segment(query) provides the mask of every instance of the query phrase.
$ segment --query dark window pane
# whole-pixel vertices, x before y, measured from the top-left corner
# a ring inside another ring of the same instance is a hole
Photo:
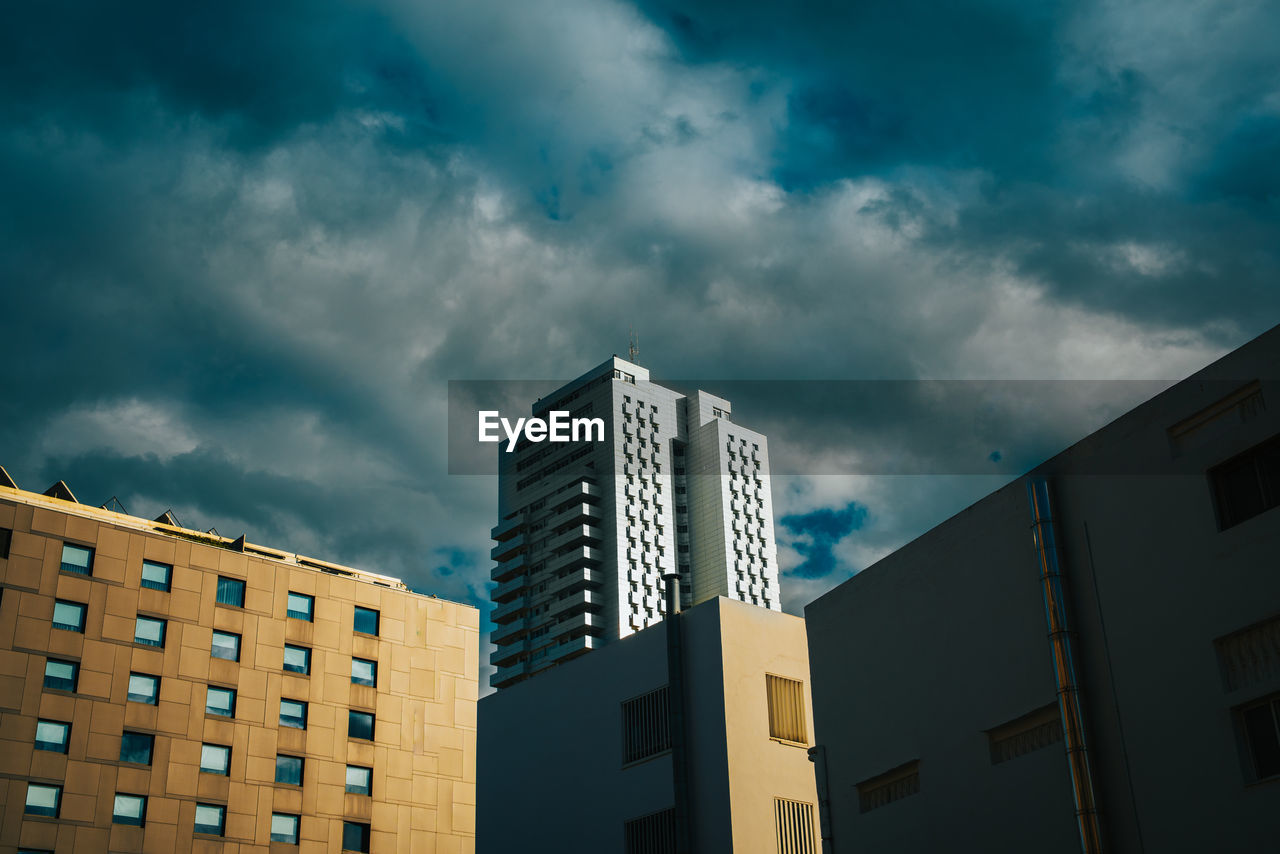
[[[74,662],[52,659],[48,659],[46,663],[44,682],[44,688],[55,690],[76,691],[78,676],[78,665]]]
[[[145,765],[151,764],[154,741],[154,735],[144,733],[124,732],[122,737],[119,761]]]
[[[349,738],[356,739],[373,740],[374,730],[374,714],[356,711],[349,711]]]
[[[374,635],[378,635],[379,631],[379,612],[375,610],[362,607],[356,606],[354,610],[354,631],[360,633]]]
[[[217,583],[216,602],[237,607],[244,607],[245,581],[219,576]]]
[[[303,779],[304,760],[300,757],[281,755],[277,755],[276,764],[275,782],[291,785],[302,785]]]
[[[347,851],[368,852],[370,840],[370,826],[366,824],[353,822],[344,822],[343,827],[342,850]]]
[[[241,639],[240,635],[226,632],[214,631],[212,636],[211,657],[238,662],[240,658],[240,647]]]
[[[12,530],[7,528],[0,528],[0,558],[7,559],[9,556],[11,544]]]
[[[303,620],[309,622],[313,620],[314,608],[314,597],[304,594],[289,592],[288,597],[287,614],[289,618]]]
[[[172,566],[157,562],[144,560],[142,568],[141,587],[165,591],[170,591]]]
[[[1280,774],[1280,737],[1278,737],[1273,702],[1247,709],[1243,714],[1244,723],[1257,777],[1263,779]]]
[[[93,550],[86,548],[69,544],[64,544],[61,561],[61,571],[84,575],[92,575],[92,568]]]
[[[37,726],[34,745],[35,749],[66,754],[69,740],[70,724],[63,722],[43,720],[39,720]]]

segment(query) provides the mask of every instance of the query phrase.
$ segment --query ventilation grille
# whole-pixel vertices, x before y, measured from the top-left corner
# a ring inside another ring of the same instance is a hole
[[[775,798],[775,820],[777,835],[777,854],[814,854],[815,847],[814,823],[813,819],[814,805],[807,803]]]
[[[660,753],[669,749],[671,745],[669,726],[669,697],[667,685],[622,703],[623,745],[623,763],[628,764]]]
[[[770,735],[771,737],[802,744],[807,743],[805,721],[803,683],[799,681],[766,674]]]
[[[625,822],[624,830],[625,834],[626,854],[675,854],[675,820],[673,807],[662,811]]]
[[[857,784],[861,812],[865,813],[885,806],[893,802],[920,792],[919,769],[919,760],[914,760],[887,772]]]
[[[1225,689],[1229,692],[1251,687],[1280,678],[1280,615],[1215,641]]]
[[[1050,704],[1012,721],[1001,725],[988,732],[991,760],[992,764],[998,764],[1063,741],[1063,732],[1059,710],[1057,704]]]

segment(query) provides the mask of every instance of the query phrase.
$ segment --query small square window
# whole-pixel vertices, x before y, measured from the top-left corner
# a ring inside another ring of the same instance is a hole
[[[158,700],[160,677],[145,674],[131,673],[129,678],[127,700],[131,702],[136,702],[153,705],[157,704]]]
[[[314,596],[289,591],[287,602],[287,617],[310,622],[314,619]]]
[[[206,713],[210,715],[229,717],[235,717],[236,690],[212,686],[207,688]]]
[[[1280,775],[1280,695],[1275,695],[1240,711],[1240,720],[1244,730],[1246,745],[1252,764],[1253,780],[1264,780]]]
[[[76,691],[78,682],[78,666],[76,662],[54,659],[47,659],[43,684],[45,689],[68,691],[72,692]]]
[[[373,740],[374,734],[375,716],[371,713],[349,710],[349,722],[348,735],[350,739]]]
[[[195,833],[219,836],[224,834],[226,807],[221,805],[205,804],[197,804],[193,829]]]
[[[303,782],[304,770],[304,758],[280,754],[276,758],[275,782],[290,785],[301,786]]]
[[[355,606],[354,613],[354,631],[358,633],[373,635],[375,636],[379,634],[379,628],[380,616],[378,610]]]
[[[64,572],[82,575],[92,575],[92,567],[94,551],[89,548],[64,543],[63,547],[60,570]]]
[[[138,616],[136,621],[134,642],[143,645],[164,648],[167,624],[165,620],[142,616]]]
[[[119,761],[124,762],[143,765],[151,765],[154,743],[154,736],[148,733],[126,732],[122,734]]]
[[[141,587],[169,592],[171,585],[172,566],[154,561],[144,560],[142,566]]]
[[[238,579],[219,576],[217,582],[216,603],[242,608],[244,604],[245,592],[245,581]]]
[[[25,813],[29,815],[55,817],[59,815],[62,786],[28,783],[25,806]]]
[[[286,644],[284,650],[283,667],[285,671],[307,675],[310,673],[311,659],[311,650],[304,647]]]
[[[296,845],[299,841],[299,831],[300,817],[297,815],[273,813],[271,820],[270,840],[274,842],[279,842]]]
[[[35,749],[65,754],[68,748],[70,727],[70,723],[46,720],[38,720],[34,745]]]
[[[361,685],[376,686],[376,676],[377,662],[358,658],[353,658],[352,662],[351,679],[352,683]]]
[[[346,769],[346,783],[345,792],[360,795],[371,795],[372,769],[367,767],[348,765]]]
[[[295,728],[305,729],[307,725],[307,702],[281,698],[280,725]]]
[[[53,627],[57,629],[83,633],[85,625],[86,605],[62,600],[56,600],[53,615]]]
[[[144,823],[146,803],[146,798],[142,796],[116,793],[113,812],[113,823],[117,824],[137,826],[141,827]]]
[[[200,768],[200,772],[214,775],[227,776],[229,771],[231,748],[226,745],[202,744]]]
[[[238,662],[240,658],[241,635],[237,634],[215,630],[212,634],[211,657]]]
[[[369,852],[370,840],[370,824],[344,821],[343,826],[342,851]]]

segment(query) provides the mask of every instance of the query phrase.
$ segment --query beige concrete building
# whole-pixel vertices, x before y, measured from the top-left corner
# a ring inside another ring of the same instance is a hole
[[[541,675],[480,700],[479,851],[494,854],[522,851],[591,852],[595,854],[665,854],[682,851],[776,854],[815,854],[818,834],[814,772],[806,751],[813,738],[804,620],[721,596]],[[679,686],[670,669],[670,622],[679,623]],[[679,843],[680,806],[687,817],[687,843]],[[681,765],[687,797],[679,798]]]
[[[472,607],[413,593],[395,579],[76,503],[61,483],[46,496],[20,490],[0,473],[0,666],[0,852],[29,851],[272,851],[470,852],[474,850],[478,612]]]

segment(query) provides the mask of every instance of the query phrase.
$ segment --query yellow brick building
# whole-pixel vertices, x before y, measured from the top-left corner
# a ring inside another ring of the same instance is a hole
[[[413,593],[395,579],[76,503],[62,484],[43,496],[0,484],[0,851],[271,851],[470,852],[474,851],[478,611],[472,607]]]

